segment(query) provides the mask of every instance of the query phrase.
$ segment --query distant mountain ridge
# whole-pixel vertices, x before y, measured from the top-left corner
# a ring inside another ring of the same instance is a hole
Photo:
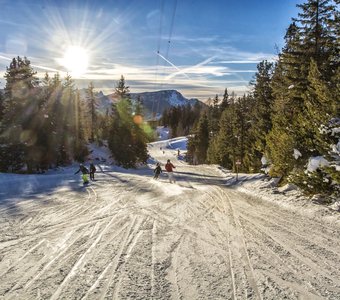
[[[156,115],[157,117],[161,115],[165,109],[172,107],[182,106],[187,105],[194,105],[200,101],[194,98],[188,99],[184,97],[181,93],[176,90],[162,90],[160,91],[151,92],[135,93],[131,93],[131,100],[136,101],[139,97],[143,104],[144,110],[146,116],[152,116],[152,114]]]
[[[176,90],[159,90],[161,91],[150,92],[134,93],[130,93],[131,98],[133,102],[139,99],[141,100],[143,104],[145,117],[149,118],[153,116],[160,117],[164,110],[173,106],[194,105],[200,101],[194,98],[190,99],[185,98],[181,93]],[[114,94],[104,95],[102,91],[95,94],[98,105],[98,110],[104,114],[108,108],[110,111],[112,103],[116,103],[118,100]]]

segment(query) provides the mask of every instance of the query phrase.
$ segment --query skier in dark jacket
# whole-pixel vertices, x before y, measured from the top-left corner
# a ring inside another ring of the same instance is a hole
[[[94,173],[96,172],[96,168],[94,164],[92,163],[90,163],[90,179],[93,180],[94,180]]]
[[[80,172],[82,173],[82,177],[83,183],[84,184],[90,183],[89,182],[87,175],[88,173],[89,175],[89,172],[87,168],[82,164],[80,164],[79,167],[78,171],[74,173],[77,174]]]
[[[162,174],[162,170],[159,163],[156,164],[156,169],[155,167],[154,172],[155,174],[153,178],[155,179],[159,179],[158,178],[160,174],[161,172]]]

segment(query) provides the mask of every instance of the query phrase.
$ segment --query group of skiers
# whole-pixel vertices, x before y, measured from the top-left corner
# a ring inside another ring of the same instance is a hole
[[[165,170],[167,171],[169,178],[170,183],[176,182],[176,181],[173,174],[173,169],[176,168],[170,161],[170,159],[168,159],[166,164],[165,165]],[[160,164],[161,163],[157,163],[156,166],[156,168],[154,170],[154,174],[155,174],[153,178],[156,179],[158,179],[159,176],[162,171]]]
[[[75,173],[75,174],[82,173],[82,176],[83,184],[88,184],[89,180],[87,176],[89,173],[91,181],[92,180],[94,180],[94,173],[96,172],[96,168],[94,164],[90,163],[89,171],[83,164],[79,164],[79,168]],[[175,167],[170,161],[170,159],[168,159],[166,164],[165,165],[165,169],[167,172],[169,179],[170,183],[176,182],[176,181],[173,174],[173,170]],[[163,172],[159,162],[158,164],[157,162],[156,167],[154,170],[154,179],[158,179],[159,175]]]
[[[96,172],[96,168],[94,164],[92,163],[90,163],[89,171],[82,163],[81,165],[80,163],[79,168],[77,172],[74,173],[77,174],[80,172],[82,173],[82,176],[83,184],[88,184],[89,182],[87,175],[88,174],[90,175],[90,179],[93,180],[94,180],[94,173]]]

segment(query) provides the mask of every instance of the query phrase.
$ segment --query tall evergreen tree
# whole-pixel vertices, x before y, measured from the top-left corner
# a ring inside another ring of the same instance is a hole
[[[226,87],[223,95],[222,101],[220,105],[220,109],[221,113],[230,105],[230,101],[229,97],[228,90]]]
[[[18,56],[12,60],[9,67],[7,67],[5,75],[6,83],[4,93],[5,98],[3,102],[4,107],[1,131],[4,145],[1,160],[7,161],[7,167],[13,171],[20,169],[26,164],[30,170],[31,165],[27,158],[27,148],[34,144],[37,138],[37,133],[32,126],[33,120],[32,116],[36,114],[38,110],[38,102],[39,104],[37,85],[38,87],[38,80],[36,76],[36,72],[32,69],[30,62],[26,57],[22,58]]]
[[[212,106],[209,107],[209,131],[210,131],[212,136],[216,135],[219,129],[220,110],[219,101],[219,100],[217,93],[213,100]]]
[[[305,159],[310,155],[310,142],[314,138],[304,130],[301,130],[301,120],[305,111],[305,94],[310,84],[308,80],[308,76],[310,69],[310,61],[314,60],[323,76],[326,81],[330,80],[334,71],[335,64],[334,59],[335,48],[339,47],[334,45],[334,27],[328,25],[332,23],[334,12],[334,7],[329,0],[308,0],[307,2],[298,6],[301,10],[298,17],[292,25],[288,28],[286,36],[286,44],[282,52],[279,56],[279,60],[275,70],[272,83],[273,93],[275,99],[274,104],[273,127],[267,138],[268,144],[268,153],[271,154],[271,158],[274,165],[272,169],[272,174],[287,176],[294,168],[299,168],[303,167],[303,159],[292,160],[293,150],[296,149],[300,151]],[[276,149],[279,146],[288,156],[275,155]]]
[[[273,70],[273,63],[263,61],[258,64],[257,69],[258,70],[255,75],[255,79],[253,83],[254,87],[253,94],[253,104],[252,117],[250,121],[252,122],[252,132],[254,139],[254,151],[255,159],[260,160],[266,149],[266,136],[272,128],[272,122],[271,118],[273,107],[274,98],[272,91],[271,82]]]
[[[96,133],[97,133],[97,116],[96,109],[98,105],[97,105],[94,93],[94,87],[92,82],[90,82],[88,87],[86,90],[86,94],[88,109],[90,116],[90,123],[91,121],[90,130],[90,137],[91,141],[94,141]]]
[[[4,96],[2,92],[0,90],[0,129],[1,127],[1,123],[3,118],[4,112]]]
[[[206,114],[203,114],[200,119],[199,121],[196,129],[193,136],[189,138],[189,143],[190,145],[188,150],[189,154],[188,154],[194,164],[201,164],[206,162],[207,156],[207,152],[209,144],[209,125],[208,118]]]
[[[130,99],[130,95],[129,86],[126,86],[125,79],[123,75],[121,75],[121,77],[119,81],[117,83],[115,87],[115,94],[121,98],[119,99]]]
[[[113,107],[111,125],[110,127],[108,145],[117,163],[127,168],[135,167],[138,162],[145,163],[147,159],[147,138],[146,136],[138,124],[134,123],[133,118],[133,110],[129,92],[129,88],[125,84],[125,80],[122,75],[116,86],[115,93],[121,100]]]
[[[38,79],[35,77],[36,73],[32,68],[30,62],[26,57],[22,58],[18,56],[12,60],[9,67],[7,67],[5,75],[6,83],[4,91],[5,95],[4,106],[4,111],[3,126],[5,130],[4,135],[13,142],[19,142],[21,133],[30,116],[29,112],[34,104],[35,89],[38,85]]]
[[[208,151],[208,161],[211,163],[219,164],[224,167],[232,169],[235,164],[237,157],[237,145],[238,141],[237,130],[237,115],[236,106],[237,105],[233,104],[223,111],[220,121],[219,126],[219,131],[210,144]]]

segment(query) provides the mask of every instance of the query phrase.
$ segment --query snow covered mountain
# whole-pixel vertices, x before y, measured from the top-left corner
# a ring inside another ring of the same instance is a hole
[[[198,99],[188,99],[184,97],[181,93],[175,90],[160,90],[162,91],[149,92],[135,93],[131,93],[131,98],[133,102],[139,99],[142,101],[144,109],[145,116],[148,118],[153,116],[155,114],[158,118],[165,109],[174,106],[181,106],[189,104],[193,105],[199,102],[200,103]],[[112,103],[116,103],[118,100],[114,94],[104,95],[102,91],[99,91],[96,95],[98,105],[98,109],[101,113],[105,113],[109,109],[110,111]]]
[[[135,93],[131,93],[131,97],[134,102],[139,98],[143,103],[144,110],[146,115],[152,116],[153,112],[156,116],[160,116],[165,109],[174,106],[181,106],[189,104],[192,105],[198,103],[199,99],[188,99],[184,97],[181,93],[176,90],[163,90],[154,92]]]

